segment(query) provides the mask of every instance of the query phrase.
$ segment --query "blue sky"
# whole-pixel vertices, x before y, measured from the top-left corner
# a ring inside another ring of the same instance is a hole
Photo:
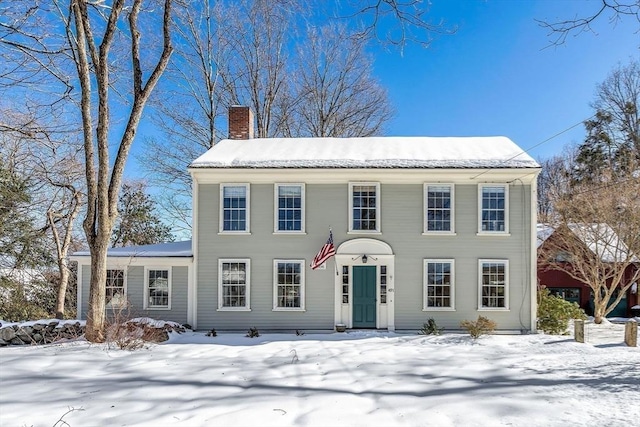
[[[601,1],[591,0],[434,0],[428,15],[433,21],[445,20],[449,25],[458,27],[456,34],[438,37],[429,48],[408,44],[403,50],[374,44],[370,50],[375,62],[375,75],[387,89],[396,114],[384,130],[386,136],[507,136],[525,150],[583,121],[594,113],[589,105],[594,98],[596,87],[618,63],[627,63],[632,58],[640,58],[640,35],[637,22],[629,19],[613,24],[609,22],[610,15],[602,16],[593,26],[594,32],[586,32],[570,38],[561,46],[550,46],[551,40],[535,20],[557,21],[586,15],[599,7]],[[580,124],[571,130],[529,151],[534,158],[541,159],[562,153],[565,146],[578,143],[584,138],[584,127]],[[143,138],[154,134],[153,126],[145,121],[140,130],[133,152],[144,149]],[[141,175],[138,159],[131,155],[127,165],[127,175],[133,177]]]
[[[375,49],[376,74],[389,92],[396,114],[387,127],[387,135],[464,136],[504,135],[509,137],[525,150],[589,117],[593,113],[588,104],[593,100],[597,84],[603,81],[615,65],[640,57],[640,37],[637,24],[630,19],[613,26],[605,15],[593,26],[597,33],[585,33],[567,39],[564,45],[552,48],[547,33],[534,19],[554,21],[561,20],[598,9],[600,1],[560,0],[556,1],[476,0],[455,1],[433,0],[430,16],[435,20],[444,19],[450,24],[459,26],[456,34],[437,38],[428,49],[417,46],[406,46],[402,55],[395,49]],[[542,158],[561,153],[564,145],[580,142],[584,135],[584,126],[580,126],[530,151],[535,158]]]

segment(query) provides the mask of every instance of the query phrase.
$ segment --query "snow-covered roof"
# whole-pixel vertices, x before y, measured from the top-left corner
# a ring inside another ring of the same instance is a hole
[[[108,249],[107,257],[189,257],[193,256],[191,239],[186,241],[174,242],[135,246],[112,248]],[[90,256],[90,252],[88,251],[79,251],[74,253],[73,256]]]
[[[191,163],[190,168],[540,168],[538,163],[507,137],[496,136],[494,137],[377,137],[355,138],[263,138],[244,140],[223,140]]]
[[[539,248],[551,235],[556,230],[553,227],[546,224],[537,224],[537,247]]]
[[[620,239],[615,231],[607,224],[583,224],[571,223],[567,225],[572,232],[595,254],[604,262],[622,262],[627,260],[630,255],[633,262],[638,262],[638,258],[630,254],[627,245]],[[554,233],[555,228],[546,224],[537,224],[537,248]]]

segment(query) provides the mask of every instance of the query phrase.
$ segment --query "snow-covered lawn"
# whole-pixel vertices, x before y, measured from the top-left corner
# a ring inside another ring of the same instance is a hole
[[[356,332],[319,335],[269,334],[250,339],[241,334],[222,334],[215,338],[199,333],[174,334],[167,343],[132,352],[111,349],[81,341],[42,346],[0,348],[0,426],[52,426],[70,408],[77,409],[63,418],[71,426],[234,426],[502,426],[640,426],[640,349],[623,345],[623,325],[587,325],[587,344],[578,344],[569,336],[528,335],[483,337],[475,342],[465,335],[424,336],[375,332]]]

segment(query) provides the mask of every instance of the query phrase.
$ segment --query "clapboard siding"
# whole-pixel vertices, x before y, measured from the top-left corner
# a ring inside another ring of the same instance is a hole
[[[445,328],[457,328],[462,319],[474,319],[481,314],[496,320],[500,329],[530,329],[530,246],[531,224],[530,187],[519,184],[510,184],[509,193],[510,236],[478,236],[478,185],[455,185],[455,218],[456,236],[423,235],[423,181],[412,184],[381,184],[381,235],[348,235],[348,209],[349,187],[346,181],[340,184],[306,184],[306,235],[279,235],[273,233],[274,209],[274,184],[251,184],[250,235],[219,235],[219,200],[220,188],[218,184],[198,184],[197,313],[199,329],[243,330],[253,326],[264,329],[332,329],[334,325],[334,261],[327,262],[328,269],[313,271],[307,266],[326,239],[331,226],[336,247],[344,241],[359,237],[370,237],[384,241],[391,246],[395,255],[395,328],[400,329],[417,329],[431,316]],[[236,312],[218,311],[218,261],[222,258],[248,258],[251,263],[251,312]],[[456,310],[452,312],[423,312],[423,261],[426,257],[455,259]],[[273,259],[305,259],[305,312],[273,312]],[[478,261],[482,258],[509,259],[509,312],[479,312],[477,308],[478,284]]]
[[[110,265],[107,269],[125,269],[125,284],[129,308],[117,314],[127,317],[149,317],[157,319],[182,323],[187,323],[188,275],[188,266],[178,266],[160,265],[156,262],[145,265],[142,257],[136,261],[141,265],[127,265],[129,258],[111,260],[114,264],[116,261],[119,265]],[[145,267],[157,269],[171,269],[171,309],[144,309],[144,293]],[[81,276],[82,298],[78,315],[81,320],[87,318],[90,282],[90,266],[83,263]],[[107,313],[111,318],[115,312],[107,306]],[[165,262],[170,260],[172,258],[166,258]]]
[[[347,228],[348,185],[306,186],[306,235],[285,235],[273,233],[274,197],[274,186],[269,184],[251,185],[251,235],[218,235],[219,195],[219,186],[207,184],[199,188],[198,289],[198,329],[217,328],[227,330],[241,330],[254,326],[265,329],[332,329],[334,314],[334,275],[333,264],[327,263],[331,269],[312,271],[309,266],[316,253],[326,240],[330,225],[335,230]],[[218,260],[228,258],[250,259],[251,272],[250,279],[250,312],[218,311]],[[273,311],[273,263],[275,259],[305,259],[305,312],[289,312]]]

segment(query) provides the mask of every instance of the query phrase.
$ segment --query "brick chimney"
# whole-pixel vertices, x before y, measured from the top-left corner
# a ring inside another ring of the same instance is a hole
[[[235,105],[229,107],[229,139],[252,139],[254,136],[254,120],[252,110],[248,107]]]

